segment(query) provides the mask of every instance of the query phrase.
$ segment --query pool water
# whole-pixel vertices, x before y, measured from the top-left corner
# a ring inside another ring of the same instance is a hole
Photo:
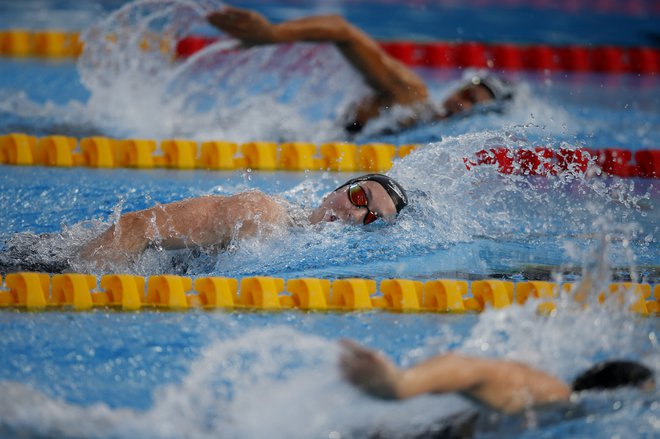
[[[384,351],[404,366],[452,348],[470,354],[521,360],[568,380],[594,362],[615,357],[639,360],[659,371],[658,319],[633,316],[614,304],[580,309],[567,300],[552,318],[536,315],[536,303],[473,315],[361,313],[154,312],[124,313],[99,310],[92,312],[0,312],[0,437],[357,437],[365,425],[394,430],[404,437],[438,419],[474,405],[456,396],[428,396],[401,403],[374,401],[344,384],[337,369],[338,338],[351,338]],[[390,173],[408,189],[412,202],[396,223],[357,228],[336,224],[290,230],[266,240],[248,240],[224,253],[149,250],[135,265],[116,269],[144,275],[174,273],[192,276],[364,277],[378,280],[395,277],[426,280],[438,277],[579,280],[583,269],[596,274],[600,283],[620,279],[658,283],[660,199],[656,179],[593,178],[569,171],[550,178],[502,175],[486,165],[469,171],[462,160],[488,146],[525,147],[533,146],[656,149],[660,144],[660,98],[658,76],[508,73],[518,85],[518,95],[507,111],[418,126],[396,135],[380,133],[395,117],[387,113],[352,141],[422,144],[416,152],[397,162]],[[232,55],[219,46],[185,62],[172,64],[168,57],[128,47],[114,52],[99,35],[117,28],[123,2],[100,1],[81,8],[66,2],[40,2],[56,25],[96,26],[88,35],[91,49],[78,63],[0,59],[0,130],[7,132],[127,137],[250,140],[307,140],[317,143],[342,138],[340,111],[366,90],[364,85],[331,47],[302,45],[283,49],[261,48]],[[24,167],[0,167],[0,251],[12,258],[11,247],[30,246],[26,259],[45,260],[72,258],[80,244],[106,227],[120,213],[193,196],[258,189],[310,208],[353,174],[236,171],[232,172]],[[418,2],[412,7],[391,2],[335,2],[304,9],[300,2],[254,2],[244,2],[277,19],[313,12],[341,12],[379,38],[456,38],[550,43],[647,44],[657,25],[652,7],[643,14],[542,10],[552,28],[503,25],[526,21],[539,7],[493,5],[476,15],[473,3],[461,5]],[[581,395],[579,402],[587,413],[573,419],[539,413],[501,423],[500,431],[482,437],[656,437],[660,430],[658,392],[621,391]],[[176,36],[191,30],[205,32],[199,9],[213,2],[162,1],[125,6],[128,27],[137,32],[166,28]],[[419,69],[438,101],[474,71]],[[0,2],[16,23],[45,28],[45,17]],[[83,261],[73,261],[75,271],[96,272]],[[599,31],[615,22],[620,33]],[[149,21],[155,11],[166,18]],[[486,18],[498,26],[483,26]]]

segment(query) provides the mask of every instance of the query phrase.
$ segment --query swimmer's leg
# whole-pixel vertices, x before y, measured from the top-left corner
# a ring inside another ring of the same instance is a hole
[[[50,245],[55,240],[57,235],[51,234],[44,234],[38,235],[30,233],[19,233],[4,243],[4,248],[0,253],[0,273],[4,274],[24,271],[31,272],[40,272],[57,274],[65,272],[71,269],[70,263],[64,251]]]

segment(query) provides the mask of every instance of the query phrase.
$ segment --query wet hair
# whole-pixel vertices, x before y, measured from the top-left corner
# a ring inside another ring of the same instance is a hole
[[[611,389],[624,386],[632,386],[636,387],[641,385],[645,382],[654,377],[653,371],[647,367],[637,362],[621,360],[609,361],[597,364],[577,376],[572,384],[573,391],[580,391],[592,389]]]
[[[386,191],[392,200],[398,213],[406,206],[408,205],[408,198],[406,193],[402,186],[396,181],[390,177],[382,174],[367,174],[365,175],[351,179],[337,188],[336,191],[346,186],[364,181],[373,181],[381,185]]]

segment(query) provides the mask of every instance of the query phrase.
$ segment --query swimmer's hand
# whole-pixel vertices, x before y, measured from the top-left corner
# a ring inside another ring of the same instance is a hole
[[[401,371],[381,353],[367,349],[349,340],[340,340],[343,350],[340,357],[340,368],[346,380],[370,395],[384,399],[400,399]]]
[[[247,46],[273,43],[275,39],[273,26],[265,17],[258,13],[253,11],[231,7],[228,6],[219,11],[214,12],[208,15],[207,19],[209,23],[230,36],[240,40]]]

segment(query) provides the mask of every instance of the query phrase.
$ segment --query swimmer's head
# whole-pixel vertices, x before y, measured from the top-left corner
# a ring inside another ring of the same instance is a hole
[[[604,362],[596,365],[576,377],[572,384],[572,390],[577,391],[596,389],[611,389],[626,386],[645,388],[651,388],[655,386],[654,374],[652,370],[645,366],[639,363],[630,361],[618,360]]]
[[[486,110],[501,110],[505,102],[511,100],[514,95],[514,88],[512,83],[503,78],[495,76],[485,76],[475,75],[467,81],[465,85],[452,94],[444,101],[442,105],[446,116],[449,116],[461,113],[465,113],[476,107]]]
[[[392,220],[409,202],[405,191],[400,184],[390,177],[380,174],[369,174],[352,179],[343,184],[325,197],[321,204],[310,216],[310,222],[314,224],[323,221],[334,221],[338,220],[355,224],[369,224],[377,219]]]

